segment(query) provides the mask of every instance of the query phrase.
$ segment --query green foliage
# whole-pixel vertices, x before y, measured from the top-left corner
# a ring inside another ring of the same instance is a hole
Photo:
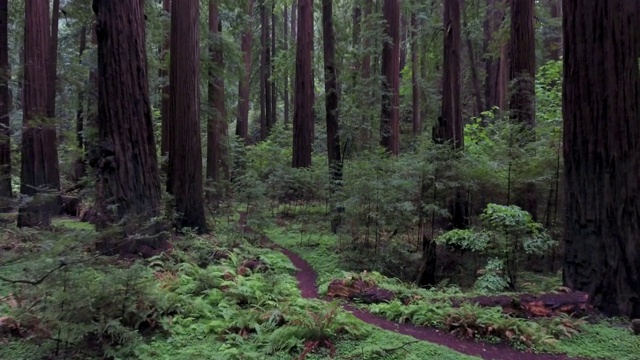
[[[520,262],[523,254],[541,256],[556,244],[541,224],[533,221],[530,214],[516,206],[506,206],[494,204],[489,204],[481,215],[482,227],[477,230],[452,230],[441,235],[435,240],[440,244],[463,250],[467,250],[488,255],[494,257],[485,268],[485,272],[476,284],[476,288],[488,292],[496,292],[504,289],[507,283],[502,280],[501,271],[505,270],[511,286],[516,286],[516,280]]]
[[[509,285],[508,279],[504,277],[504,263],[501,259],[491,258],[485,266],[483,274],[477,279],[474,285],[479,292],[486,293],[497,293],[506,289]]]

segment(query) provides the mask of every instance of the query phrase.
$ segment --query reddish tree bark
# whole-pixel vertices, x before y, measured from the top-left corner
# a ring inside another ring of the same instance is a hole
[[[444,141],[450,141],[455,148],[464,148],[463,126],[460,101],[460,90],[461,86],[460,73],[461,34],[460,30],[461,0],[449,0],[445,2],[443,17],[445,33],[444,34],[444,50],[443,67],[442,118],[444,122]]]
[[[271,79],[271,75],[275,73],[275,63],[273,59],[276,55],[276,25],[277,25],[275,13],[275,1],[271,1],[271,34],[270,41],[271,39],[270,56],[270,75],[271,97],[271,128],[275,125],[277,121],[277,91],[275,79]]]
[[[10,92],[8,84],[10,77],[10,67],[8,55],[8,0],[0,0],[0,198],[4,197],[8,198],[12,196],[11,176],[11,138],[9,116],[11,109],[11,103]],[[5,207],[0,204],[0,208]]]
[[[485,42],[484,46],[485,58],[485,70],[486,74],[485,87],[485,104],[488,109],[495,107],[502,109],[506,109],[506,99],[508,76],[507,44],[496,44],[500,40],[497,36],[504,18],[504,13],[503,8],[505,0],[487,0],[486,12],[484,24],[484,32]]]
[[[399,70],[400,32],[400,17],[399,0],[384,0],[383,11],[385,22],[385,34],[390,40],[384,42],[382,53],[382,107],[380,127],[381,137],[381,145],[393,155],[398,155],[400,151],[400,144],[399,97]]]
[[[638,65],[640,50],[638,43],[640,17],[637,1],[619,0],[590,2],[563,0],[564,85],[563,94],[565,181],[565,251],[564,282],[570,288],[588,292],[592,303],[606,314],[640,318],[640,229],[640,93],[640,71]]]
[[[511,117],[514,121],[522,126],[520,133],[516,135],[518,142],[517,147],[535,139],[535,55],[534,0],[511,0],[511,7],[510,75],[511,95],[509,104]],[[527,181],[515,187],[515,204],[529,212],[535,221],[537,218],[537,200],[536,187],[534,181]]]
[[[51,30],[48,44],[49,48],[47,63],[48,63],[47,76],[48,76],[47,83],[48,88],[47,93],[48,98],[47,101],[47,117],[52,119],[56,117],[56,103],[57,81],[57,67],[58,45],[59,20],[60,10],[60,0],[53,0],[53,5],[51,21]]]
[[[449,0],[445,2],[443,15],[444,33],[444,40],[442,110],[442,115],[435,127],[437,135],[435,141],[448,141],[456,149],[464,149],[464,143],[463,124],[461,111],[460,96],[461,81],[460,76],[461,27],[461,0]],[[450,201],[449,207],[452,218],[451,223],[452,228],[464,228],[466,224],[466,207],[463,189],[456,189],[455,198]]]
[[[420,100],[421,96],[420,87],[420,75],[418,51],[419,51],[418,23],[416,13],[411,13],[411,50],[412,72],[412,131],[414,135],[420,134],[422,129],[421,118],[421,109]]]
[[[218,0],[210,0],[209,5],[209,30],[214,42],[210,49],[211,56],[214,67],[209,73],[208,103],[212,110],[207,126],[207,160],[206,177],[208,181],[208,187],[212,187],[221,180],[229,180],[229,170],[227,152],[227,130],[225,100],[224,65],[224,58],[219,36],[222,30],[221,20],[219,18],[219,13]],[[213,192],[208,191],[208,195],[211,200],[220,199],[224,192],[222,187]]]
[[[252,54],[252,42],[253,38],[252,25],[252,19],[254,7],[254,0],[248,0],[248,6],[246,14],[246,22],[245,29],[241,37],[241,50],[243,54],[244,73],[239,82],[238,106],[238,110],[236,128],[236,135],[240,138],[247,144],[250,142],[248,132],[250,97],[250,93]]]
[[[292,166],[295,168],[307,167],[311,166],[311,161],[313,137],[313,105],[314,95],[312,71],[313,27],[313,0],[298,0],[298,16],[297,39],[296,64],[294,103],[295,102],[294,112],[293,145]]]
[[[535,39],[534,16],[534,0],[511,0],[511,39],[510,44],[511,52],[510,81],[512,85],[510,103],[511,116],[518,122],[526,126],[531,127],[535,126],[535,110],[534,106],[535,96]]]
[[[283,122],[285,127],[286,127],[289,121],[289,78],[288,67],[285,67],[284,72],[283,100],[284,104],[284,118]],[[284,52],[288,53],[290,41],[288,31],[290,25],[289,22],[288,6],[284,6],[283,23],[283,40]]]
[[[334,188],[340,181],[342,176],[339,130],[339,118],[338,114],[339,100],[339,94],[336,65],[335,60],[335,38],[333,20],[333,7],[332,0],[322,0],[323,49],[325,78],[325,103],[326,117],[328,158],[330,177],[331,182]]]
[[[165,79],[165,81],[160,88],[161,106],[160,105],[161,127],[161,139],[160,152],[162,156],[167,156],[169,149],[169,136],[170,98],[168,76],[169,74],[165,66],[170,49],[170,30],[168,26],[163,35],[164,40],[161,46],[160,54],[161,58],[165,64],[161,66],[158,74],[160,78]],[[171,4],[171,0],[162,0],[164,14],[168,15],[170,22]],[[171,187],[167,185],[167,190]]]
[[[199,0],[172,1],[170,76],[170,124],[169,175],[177,213],[180,215],[179,226],[195,228],[199,233],[207,231],[206,221],[204,211],[203,192],[202,154],[200,133],[199,104],[200,95],[199,84],[200,73],[199,62]]]
[[[32,201],[19,209],[17,223],[18,227],[49,226],[52,213],[57,211],[59,183],[59,173],[56,143],[56,129],[47,119],[48,86],[47,81],[47,62],[49,30],[49,20],[48,1],[42,0],[25,2],[24,66],[23,97],[23,124],[22,147],[21,182],[20,190],[22,194],[32,197]]]
[[[265,140],[269,134],[273,124],[272,94],[271,79],[271,64],[269,12],[267,10],[267,0],[261,0],[259,5],[261,21],[261,65],[260,69],[261,77],[261,89],[260,137],[261,140]]]
[[[125,218],[132,219],[150,218],[159,214],[161,191],[149,96],[145,46],[139,46],[145,43],[145,28],[144,9],[141,1],[118,0],[93,0],[93,8],[97,18],[96,31],[98,46],[98,114],[97,122],[99,142],[90,163],[96,170],[98,177],[98,209],[102,213],[100,226]],[[113,206],[117,207],[115,211],[109,210]]]

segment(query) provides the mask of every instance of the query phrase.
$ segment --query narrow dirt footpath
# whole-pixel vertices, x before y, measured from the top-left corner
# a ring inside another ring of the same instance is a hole
[[[380,317],[362,309],[358,309],[348,304],[342,304],[343,308],[364,322],[382,329],[410,336],[416,339],[444,346],[464,354],[483,358],[489,360],[583,360],[578,358],[572,358],[565,355],[545,354],[539,354],[519,351],[505,344],[494,344],[480,343],[467,339],[461,338],[434,328],[413,325],[406,323],[402,324]],[[265,235],[261,235],[261,244],[274,248],[287,256],[298,270],[296,277],[303,298],[319,298],[317,287],[317,274],[309,264],[297,254],[275,243]],[[240,229],[246,234],[256,234],[251,228],[246,225],[246,213],[241,212],[239,222]]]

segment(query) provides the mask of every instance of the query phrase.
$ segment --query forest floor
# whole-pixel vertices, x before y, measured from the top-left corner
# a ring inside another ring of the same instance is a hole
[[[513,295],[483,297],[444,290],[428,291],[373,272],[346,272],[336,248],[336,237],[321,231],[320,218],[259,221],[234,212],[216,220],[216,236],[199,236],[189,233],[174,239],[172,252],[134,262],[94,256],[92,246],[98,236],[91,226],[72,219],[58,219],[52,233],[4,227],[0,240],[0,277],[7,279],[39,279],[57,264],[66,263],[62,271],[54,271],[39,284],[0,282],[0,359],[85,359],[109,356],[128,359],[390,359],[608,359],[639,360],[640,338],[631,335],[624,322],[614,319],[602,319],[591,313],[593,320],[586,321],[562,315],[517,321],[502,312],[516,297],[536,311],[543,311],[547,302],[557,310],[562,299],[582,307],[583,294],[556,294],[546,297]],[[470,299],[480,300],[485,307],[468,304]],[[366,291],[354,297],[353,289]],[[308,232],[301,236],[300,227]]]

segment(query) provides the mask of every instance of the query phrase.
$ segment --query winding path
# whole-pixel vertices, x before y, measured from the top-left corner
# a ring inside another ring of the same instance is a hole
[[[472,340],[461,338],[434,328],[419,326],[408,323],[401,324],[381,317],[364,310],[356,308],[344,303],[342,307],[364,322],[382,329],[410,336],[416,339],[444,346],[461,353],[489,360],[584,360],[579,358],[573,358],[565,355],[551,354],[541,354],[519,351],[505,344],[490,344],[476,342]],[[278,250],[288,257],[297,269],[296,278],[303,298],[319,298],[317,287],[317,274],[310,264],[303,259],[297,254],[275,243],[265,235],[261,235],[261,242],[266,245]],[[247,234],[256,234],[246,223],[246,213],[241,212],[239,224],[243,232]]]

